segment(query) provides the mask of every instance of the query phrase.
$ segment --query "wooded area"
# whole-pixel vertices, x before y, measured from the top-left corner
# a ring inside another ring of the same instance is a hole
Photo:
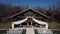
[[[22,7],[24,6],[13,6],[5,4],[0,4],[0,22],[5,22],[12,21],[7,17],[9,17],[20,12],[25,9],[30,8],[28,6]],[[34,9],[45,14],[49,16],[51,21],[56,22],[58,22],[59,24],[60,20],[60,0],[58,3],[54,4],[51,6],[49,5],[48,9],[39,7],[32,8]]]

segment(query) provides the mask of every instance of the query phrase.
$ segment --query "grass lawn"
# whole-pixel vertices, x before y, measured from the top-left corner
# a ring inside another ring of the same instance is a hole
[[[38,34],[37,29],[34,29],[35,34]]]
[[[53,30],[53,33],[56,34],[60,34],[60,30]]]
[[[60,29],[60,23],[48,23],[49,27],[49,29]]]
[[[11,23],[0,23],[0,29],[11,29]]]
[[[6,33],[7,30],[0,30],[0,34]]]
[[[26,34],[26,29],[24,29],[22,33],[22,34]]]

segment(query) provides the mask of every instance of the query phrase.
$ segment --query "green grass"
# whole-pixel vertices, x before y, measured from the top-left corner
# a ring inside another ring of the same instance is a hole
[[[26,29],[24,29],[22,33],[22,34],[26,34]]]
[[[35,34],[39,34],[38,33],[37,29],[34,29]]]
[[[53,33],[56,34],[60,34],[60,31],[58,30],[54,30]]]
[[[0,30],[0,34],[6,33],[7,30]]]

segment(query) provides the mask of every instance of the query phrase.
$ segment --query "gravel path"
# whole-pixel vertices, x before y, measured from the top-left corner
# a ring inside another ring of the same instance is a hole
[[[35,34],[34,29],[32,28],[27,28],[26,31],[27,29],[26,34]]]

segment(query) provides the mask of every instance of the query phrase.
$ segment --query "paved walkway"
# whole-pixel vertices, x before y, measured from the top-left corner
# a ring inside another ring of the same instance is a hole
[[[27,34],[35,34],[34,29],[32,28],[27,28],[26,33]]]

